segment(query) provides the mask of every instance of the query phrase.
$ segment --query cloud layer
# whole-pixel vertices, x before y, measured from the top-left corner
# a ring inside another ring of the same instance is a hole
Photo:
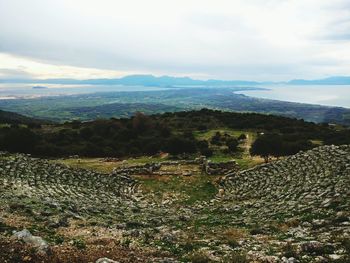
[[[15,0],[0,0],[0,53],[8,58],[0,61],[0,74],[10,69],[12,75],[17,69],[20,75],[30,74],[39,77],[58,76],[68,74],[68,77],[82,77],[91,73],[91,77],[138,73],[181,75],[204,78],[267,80],[285,80],[293,78],[315,78],[333,75],[347,75],[350,67],[350,5],[348,0],[270,0],[266,1],[252,0],[240,1],[236,0],[151,0],[147,1],[95,0],[33,0],[29,1]],[[40,69],[31,67],[31,63],[41,64]]]

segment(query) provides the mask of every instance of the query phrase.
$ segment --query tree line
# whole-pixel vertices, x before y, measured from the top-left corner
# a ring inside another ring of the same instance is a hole
[[[255,148],[265,149],[270,155],[277,156],[289,155],[313,147],[309,140],[321,140],[325,143],[339,144],[350,143],[350,134],[348,129],[336,130],[326,124],[321,125],[283,117],[251,113],[236,113],[216,111],[205,109],[198,111],[192,111],[160,114],[148,116],[138,112],[132,118],[110,119],[104,119],[87,122],[72,121],[62,124],[24,125],[18,124],[0,125],[0,150],[28,153],[39,156],[56,157],[74,155],[93,157],[101,157],[105,156],[118,157],[153,155],[163,151],[175,155],[185,153],[211,156],[212,152],[210,145],[224,145],[229,151],[234,152],[237,148],[239,138],[229,137],[217,134],[209,140],[199,140],[192,134],[196,131],[205,131],[222,127],[233,129],[241,129],[253,130],[259,133],[264,133],[266,136],[259,136],[255,144],[260,147],[253,147],[252,154],[260,154]]]

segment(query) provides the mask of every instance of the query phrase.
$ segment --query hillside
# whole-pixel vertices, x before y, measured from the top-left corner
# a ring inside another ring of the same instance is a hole
[[[0,110],[0,123],[3,124],[39,124],[50,123],[47,121],[41,120],[29,117],[13,112],[6,111]]]
[[[162,152],[166,152],[172,155],[185,154],[192,156],[204,155],[215,158],[220,157],[228,159],[241,156],[245,135],[249,135],[253,139],[264,133],[268,136],[277,136],[289,150],[282,155],[290,155],[302,150],[310,149],[321,144],[343,144],[350,143],[349,129],[321,124],[316,124],[295,119],[270,115],[251,113],[239,113],[225,112],[203,109],[199,111],[188,111],[150,115],[139,113],[130,118],[110,119],[103,119],[86,122],[73,121],[62,124],[45,125],[41,127],[9,126],[0,127],[0,149],[12,152],[30,153],[36,156],[53,157],[61,157],[75,155],[90,157],[131,157],[156,155]],[[239,139],[240,134],[244,137]]]
[[[317,218],[325,216],[334,216],[340,209],[345,211],[350,209],[350,192],[348,187],[350,182],[350,146],[324,146],[305,152],[301,152],[288,158],[237,173],[226,175],[222,183],[222,187],[225,197],[231,200],[244,201],[249,207],[249,202],[253,202],[254,206],[247,212],[250,213],[250,218],[256,216],[261,220],[281,219],[285,217]]]
[[[126,161],[110,160],[100,160],[96,162],[111,162],[109,174],[88,170],[75,169],[59,164],[60,160],[43,160],[21,155],[2,154],[0,160],[0,205],[1,209],[0,256],[7,262],[93,262],[100,258],[106,257],[123,262],[287,262],[348,262],[350,250],[348,237],[350,221],[349,207],[350,159],[350,146],[323,146],[276,162],[237,172],[235,166],[228,170],[223,166],[218,170],[204,159],[164,161],[134,165],[132,159]],[[209,175],[210,168],[219,171],[218,175]],[[17,231],[14,236],[10,231]]]
[[[86,122],[49,123],[34,127],[25,124],[5,125],[0,126],[0,237],[0,258],[7,262],[50,262],[59,263],[101,262],[106,257],[121,263],[148,262],[160,263],[199,262],[243,263],[248,262],[332,262],[343,263],[349,261],[350,201],[350,142],[349,129],[339,126],[319,124],[278,116],[253,113],[235,113],[204,109],[197,111],[187,111],[149,115],[138,113],[131,118],[103,119]],[[264,155],[265,147],[261,153],[254,154],[259,141],[268,142],[268,158]]]

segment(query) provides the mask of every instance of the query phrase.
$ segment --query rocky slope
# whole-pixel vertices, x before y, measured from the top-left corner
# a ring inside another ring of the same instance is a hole
[[[286,159],[263,165],[244,171],[227,175],[223,181],[221,186],[225,193],[225,198],[251,204],[253,208],[249,209],[249,214],[259,216],[259,218],[268,219],[274,216],[285,216],[290,217],[298,215],[303,216],[310,214],[333,214],[339,211],[350,211],[350,146],[323,146],[310,151],[299,153]]]
[[[108,207],[109,210],[116,208],[120,202],[127,202],[137,190],[137,185],[134,179],[127,176],[113,176],[108,174],[104,174],[89,170],[79,169],[72,169],[60,164],[51,163],[47,160],[35,158],[23,154],[11,155],[3,153],[0,159],[0,197],[6,200],[6,196],[22,198],[22,200],[30,199],[55,203],[63,204],[76,207],[76,209],[95,213]]]
[[[0,159],[0,256],[7,262],[96,262],[97,258],[107,257],[120,262],[194,262],[283,262],[290,263],[301,262],[333,262],[342,263],[350,261],[350,146],[323,146],[318,148],[248,170],[231,172],[223,177],[208,174],[197,161],[164,162],[160,165],[134,165],[116,170],[110,174],[99,173],[91,170],[74,169],[47,160],[37,159],[24,155],[1,154]],[[46,254],[40,255],[22,242],[34,239],[40,245],[44,244]],[[25,232],[27,239],[18,239]],[[226,172],[226,165],[221,171]],[[184,174],[183,170],[192,171]],[[153,185],[152,191],[147,191]]]

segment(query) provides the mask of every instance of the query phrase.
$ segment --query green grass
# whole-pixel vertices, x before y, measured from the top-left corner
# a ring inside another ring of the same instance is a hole
[[[53,161],[56,162],[62,163],[70,167],[75,168],[89,169],[94,170],[100,172],[108,173],[112,171],[116,165],[114,162],[102,162],[101,159],[97,158],[69,158],[65,159],[61,159]]]
[[[195,138],[201,140],[210,140],[210,138],[214,136],[216,132],[221,132],[219,133],[224,134],[226,133],[229,135],[237,138],[238,137],[242,134],[247,134],[250,136],[255,136],[256,132],[245,130],[236,130],[225,128],[221,128],[217,129],[213,129],[208,131],[195,131],[194,134]]]
[[[245,169],[253,167],[258,164],[263,162],[257,158],[251,158],[249,153],[249,149],[252,143],[253,143],[257,136],[255,131],[247,130],[236,130],[225,128],[220,128],[218,129],[214,129],[207,131],[201,132],[203,131],[195,131],[194,136],[199,140],[206,140],[210,141],[210,139],[214,136],[216,132],[220,132],[222,134],[230,134],[228,135],[238,138],[241,134],[245,134],[247,137],[247,139],[240,143],[239,148],[240,146],[238,153],[228,154],[223,153],[221,147],[211,146],[214,148],[214,152],[213,156],[209,157],[209,160],[216,162],[224,162],[234,160],[240,165],[241,169]]]
[[[125,161],[129,164],[145,164],[147,163],[158,162],[164,161],[168,158],[154,157],[147,156],[144,156],[140,157],[128,159]]]
[[[225,162],[230,161],[235,159],[232,156],[223,154],[215,154],[207,159],[211,160],[209,161],[216,162]]]
[[[119,166],[124,166],[140,164],[163,161],[165,160],[164,158],[143,156],[144,157],[140,157],[123,160],[116,162],[107,162],[103,161],[103,158],[70,158],[54,160],[53,162],[57,162],[62,163],[70,167],[74,168],[91,169],[99,172],[108,173],[112,172],[113,169]]]
[[[216,194],[217,190],[215,186],[215,180],[218,178],[213,176],[198,175],[194,175],[189,177],[183,176],[164,176],[160,177],[154,176],[144,177],[146,176],[140,176],[136,178],[142,183],[143,187],[146,192],[153,192],[159,198],[161,198],[165,195],[174,194],[180,198],[176,201],[183,204],[192,204],[198,201],[208,201],[212,199]]]
[[[217,177],[202,175],[198,172],[191,176],[178,176],[174,175],[170,176],[148,176],[144,175],[140,176],[135,176],[136,179],[140,181],[143,186],[144,191],[149,192],[153,192],[158,198],[162,198],[166,194],[174,194],[182,196],[180,202],[191,204],[198,200],[200,201],[213,199],[217,191],[214,182]],[[102,162],[100,158],[82,158],[76,159],[72,158],[66,159],[54,160],[57,162],[63,163],[71,167],[76,168],[92,169],[101,172],[111,172],[116,167],[122,165],[129,165],[140,164],[165,160],[160,158],[151,158],[146,156],[119,162]],[[188,169],[192,168],[194,169],[198,169],[197,165],[186,167]]]
[[[322,146],[323,145],[323,141],[321,140],[311,140],[311,143],[314,145],[318,146]]]
[[[235,159],[236,163],[237,162],[241,169],[247,169],[251,168],[255,166],[263,163],[263,160],[250,158],[243,158],[241,159]]]

